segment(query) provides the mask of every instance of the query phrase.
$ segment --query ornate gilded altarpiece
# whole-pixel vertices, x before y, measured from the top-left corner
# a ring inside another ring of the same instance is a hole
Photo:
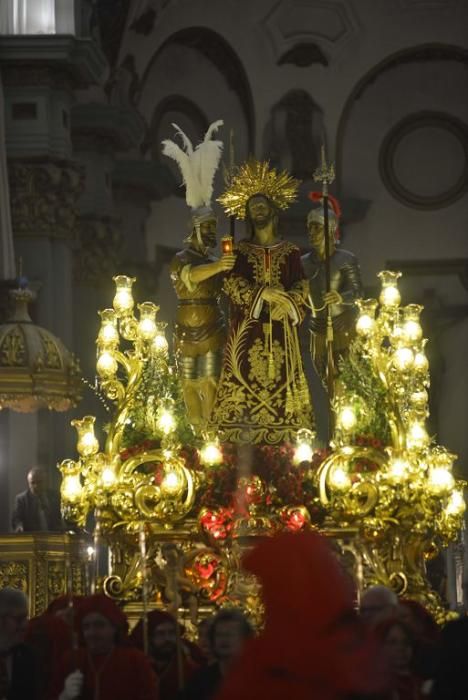
[[[9,586],[21,589],[26,593],[30,602],[30,617],[40,615],[55,598],[72,590],[77,594],[84,594],[86,590],[87,568],[85,542],[76,535],[43,533],[31,534],[19,533],[0,536],[0,588]]]

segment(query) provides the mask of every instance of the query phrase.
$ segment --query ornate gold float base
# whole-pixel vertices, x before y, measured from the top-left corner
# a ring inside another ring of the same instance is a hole
[[[0,587],[11,586],[23,590],[28,596],[30,603],[30,617],[42,614],[53,599],[71,590],[76,594],[85,594],[87,586],[86,542],[78,536],[67,534],[36,533],[38,534],[6,534],[0,536]]]
[[[255,578],[242,570],[241,562],[243,554],[255,545],[262,533],[252,532],[219,544],[203,542],[194,524],[186,522],[184,528],[155,532],[148,535],[146,548],[147,556],[144,565],[137,537],[123,541],[109,539],[111,570],[108,576],[100,581],[100,586],[108,595],[124,603],[132,622],[142,615],[143,577],[146,581],[148,608],[158,607],[176,611],[188,630],[194,630],[198,621],[222,605],[238,606],[245,609],[255,624],[262,624],[263,608],[260,588]],[[331,542],[344,567],[356,583],[358,600],[363,589],[374,584],[386,585],[400,595],[417,600],[430,610],[441,623],[451,615],[437,593],[432,590],[426,576],[423,544],[412,536],[395,533],[391,541],[367,540],[358,529],[350,527],[325,527],[320,530]]]

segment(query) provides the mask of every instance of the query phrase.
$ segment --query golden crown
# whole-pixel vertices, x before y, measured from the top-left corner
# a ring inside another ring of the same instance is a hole
[[[246,214],[246,206],[249,199],[256,194],[261,194],[267,197],[277,209],[286,209],[296,198],[299,182],[285,171],[279,172],[274,168],[270,168],[269,161],[264,161],[251,160],[237,168],[232,174],[229,187],[218,199],[227,214],[235,216],[240,219],[244,219]]]

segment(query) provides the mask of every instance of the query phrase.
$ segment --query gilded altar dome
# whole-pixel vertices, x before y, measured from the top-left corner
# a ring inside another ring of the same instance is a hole
[[[12,313],[6,322],[0,325],[0,408],[8,408],[15,411],[28,413],[44,408],[60,411],[65,411],[76,405],[80,399],[81,384],[79,363],[73,354],[69,352],[60,339],[47,330],[33,323],[28,312],[28,305],[34,298],[33,292],[27,288],[10,291],[14,306]]]

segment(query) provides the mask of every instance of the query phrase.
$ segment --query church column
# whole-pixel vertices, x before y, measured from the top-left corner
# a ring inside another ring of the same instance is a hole
[[[3,36],[0,45],[0,66],[3,81],[5,110],[5,134],[14,240],[16,260],[22,259],[24,273],[40,291],[33,312],[33,320],[59,336],[73,351],[72,284],[72,249],[76,239],[76,207],[82,184],[81,168],[73,161],[70,134],[70,113],[76,91],[98,82],[106,65],[103,55],[91,39],[77,39],[71,35],[50,35]],[[25,488],[25,473],[30,465],[41,462],[47,469],[53,485],[59,480],[54,464],[67,452],[67,443],[74,443],[65,428],[70,417],[44,411],[26,415],[8,411],[2,418],[1,430],[2,434],[4,481],[9,486],[2,495],[0,528],[6,529],[14,493]]]
[[[75,291],[73,313],[77,329],[77,350],[82,360],[82,368],[85,376],[92,384],[95,373],[95,341],[99,325],[98,310],[109,305],[113,288],[112,276],[122,271],[122,265],[128,254],[128,250],[121,226],[121,220],[116,205],[113,189],[113,177],[116,155],[137,147],[144,135],[144,123],[141,117],[130,107],[92,102],[75,105],[72,111],[72,135],[74,158],[80,165],[84,174],[83,188],[78,203],[78,237],[74,260],[74,279]],[[96,414],[101,406],[88,391],[80,411]]]

